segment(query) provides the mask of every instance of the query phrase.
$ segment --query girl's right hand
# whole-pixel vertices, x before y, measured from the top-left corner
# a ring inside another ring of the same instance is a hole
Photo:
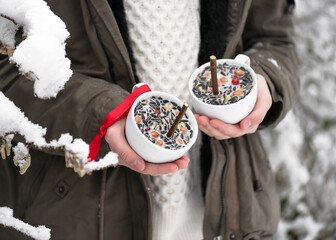
[[[189,160],[188,156],[183,156],[175,161],[167,163],[151,163],[147,162],[138,155],[129,145],[125,137],[125,133],[124,133],[126,118],[122,118],[114,124],[108,128],[105,137],[105,139],[109,145],[110,149],[114,152],[118,154],[119,165],[125,166],[135,171],[140,173],[155,176],[175,172],[188,166]]]

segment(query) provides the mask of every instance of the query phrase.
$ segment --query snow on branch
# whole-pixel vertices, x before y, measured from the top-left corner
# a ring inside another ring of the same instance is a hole
[[[118,163],[118,154],[115,153],[110,151],[103,159],[99,159],[99,161],[93,161],[86,164],[85,163],[84,169],[86,172],[90,172],[106,168],[112,166],[116,166]]]
[[[20,167],[20,173],[23,175],[30,165],[31,159],[29,153],[29,148],[32,147],[39,149],[65,149],[66,165],[68,167],[72,167],[80,176],[84,176],[87,173],[118,164],[117,155],[111,152],[102,159],[97,162],[94,161],[86,164],[90,146],[80,139],[75,139],[69,134],[62,134],[58,140],[53,140],[48,144],[45,139],[46,129],[38,125],[31,122],[18,107],[1,92],[0,93],[0,108],[2,112],[0,116],[0,152],[3,159],[10,155],[11,144],[14,134],[19,135],[25,140],[25,144],[19,143],[13,148],[14,156],[13,160],[15,165]]]
[[[34,81],[34,91],[37,97],[44,99],[55,97],[72,75],[70,67],[70,60],[66,58],[65,45],[65,40],[70,36],[63,21],[52,12],[47,4],[42,0],[0,0],[0,53],[10,56],[10,62],[15,64],[19,67],[19,71],[29,79]],[[31,160],[29,152],[29,148],[46,149],[61,149],[65,151],[66,167],[72,167],[81,177],[87,173],[117,164],[118,162],[117,155],[111,153],[104,157],[101,162],[96,161],[86,165],[90,146],[80,139],[75,139],[68,133],[61,135],[60,140],[54,140],[47,144],[45,139],[46,129],[38,125],[31,122],[20,109],[0,91],[0,107],[1,111],[0,120],[0,155],[4,159],[10,155],[11,148],[14,152],[14,164],[20,167],[20,173],[23,175],[30,165]],[[24,139],[24,143],[19,143],[12,149],[11,144],[14,135],[19,135]],[[15,38],[19,28],[23,29],[22,43],[16,43]]]
[[[34,80],[34,92],[39,98],[46,99],[56,96],[59,91],[63,89],[65,83],[68,81],[72,74],[70,67],[71,61],[66,57],[65,44],[65,40],[70,36],[63,21],[52,12],[46,2],[39,0],[0,0],[0,53],[9,55],[10,61],[19,67],[19,71],[29,79]],[[21,25],[23,28],[23,40],[19,45],[15,47],[15,34]]]
[[[34,142],[36,146],[41,146],[46,144],[46,143],[43,137],[46,133],[46,129],[36,124],[34,124],[30,121],[28,119],[20,109],[1,92],[0,93],[0,107],[1,111],[0,120],[0,136],[4,136],[9,133],[13,133],[18,132],[23,135],[27,142]]]
[[[34,92],[40,99],[47,99],[55,97],[72,75],[70,67],[71,61],[66,57],[65,40],[70,36],[63,21],[53,13],[43,0],[0,0],[0,54],[8,55],[11,63],[17,65],[20,73],[29,79],[34,81]],[[111,152],[99,161],[95,161],[88,163],[89,147],[82,139],[75,139],[68,133],[62,134],[58,140],[46,141],[45,136],[47,129],[31,122],[19,108],[0,91],[0,156],[4,159],[10,156],[12,150],[14,155],[13,160],[14,164],[20,168],[20,174],[25,174],[32,160],[28,149],[53,150],[60,149],[65,151],[65,162],[67,167],[72,167],[81,177],[94,171],[118,164],[118,155]],[[37,240],[45,240],[50,239],[50,230],[42,226],[34,227],[14,218],[12,209],[0,206],[0,226],[2,225],[13,228]],[[23,138],[12,148],[12,141],[15,135]],[[15,40],[18,35],[19,29],[23,31],[21,43]]]
[[[12,56],[15,46],[15,35],[18,29],[18,26],[11,20],[0,14],[0,33],[1,31],[0,40],[0,54],[2,54]]]
[[[41,226],[35,227],[28,224],[20,220],[13,217],[13,210],[9,208],[5,207],[0,207],[0,225],[7,227],[13,228],[22,233],[34,239],[39,240],[49,240],[51,236],[50,231],[51,230],[45,227],[46,226]]]

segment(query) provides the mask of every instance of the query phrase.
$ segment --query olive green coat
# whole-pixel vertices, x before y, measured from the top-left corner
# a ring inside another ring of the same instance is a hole
[[[92,176],[79,177],[72,169],[65,168],[63,152],[51,152],[47,153],[31,150],[32,164],[24,176],[20,176],[17,169],[9,159],[0,162],[0,206],[13,207],[15,216],[35,226],[45,225],[51,229],[52,239],[90,240],[94,239],[139,240],[151,239],[151,214],[152,194],[149,183],[149,177],[139,174],[121,166],[109,169],[105,172],[94,172]],[[0,56],[0,88],[18,107],[22,109],[30,120],[48,129],[47,139],[58,139],[61,133],[69,132],[75,137],[80,137],[89,143],[95,136],[106,115],[126,98],[135,82],[128,53],[111,10],[106,0],[51,0],[47,1],[51,8],[66,24],[71,36],[67,41],[67,53],[72,62],[73,76],[56,98],[49,100],[40,100],[33,96],[33,83],[19,75],[16,66],[10,65],[6,56]],[[212,164],[205,195],[204,239],[211,240],[222,234],[223,239],[269,239],[276,231],[279,218],[279,203],[273,174],[258,134],[252,134],[227,141],[220,141],[211,138]],[[287,1],[283,0],[229,0],[227,46],[224,58],[233,58],[236,54],[244,52],[250,56],[252,69],[266,78],[273,100],[273,104],[261,127],[273,127],[284,118],[296,97],[299,87],[299,81],[296,75],[297,61],[291,36],[292,32],[292,24],[291,15],[286,13]],[[25,239],[25,237],[10,229],[0,228],[0,239]],[[253,177],[258,174],[264,190],[256,193],[253,188]],[[251,157],[257,164],[254,172],[251,166]],[[106,153],[106,147],[102,154]]]

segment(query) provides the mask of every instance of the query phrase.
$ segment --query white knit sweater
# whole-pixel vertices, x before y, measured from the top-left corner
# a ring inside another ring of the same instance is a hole
[[[172,94],[185,101],[189,98],[187,89],[188,79],[191,74],[198,66],[198,52],[200,41],[200,31],[199,0],[124,0],[125,9],[132,49],[134,54],[136,71],[140,81],[148,83],[153,90],[163,91]],[[154,195],[153,218],[153,240],[195,240],[202,239],[202,226],[204,205],[201,194],[199,163],[199,140],[188,154],[191,159],[188,168],[173,174],[169,174],[156,177],[152,177]]]

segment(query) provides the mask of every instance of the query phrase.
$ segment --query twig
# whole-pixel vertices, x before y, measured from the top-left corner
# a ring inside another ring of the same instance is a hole
[[[168,137],[170,138],[173,134],[182,118],[186,111],[189,106],[187,103],[184,103],[181,110],[175,120],[167,134],[167,138]]]
[[[17,25],[16,21],[13,19],[9,17],[2,14],[0,14],[0,17],[2,17],[12,22],[16,25]]]
[[[213,92],[214,95],[218,95],[218,86],[217,71],[216,56],[212,55],[211,57],[210,55],[210,62],[211,76],[211,80],[212,84]]]
[[[65,159],[66,167],[70,167],[74,168],[74,171],[81,177],[83,177],[86,173],[83,162],[77,157],[75,153],[70,151],[66,150],[64,145],[56,147],[50,146],[37,146],[33,143],[31,142],[27,142],[24,136],[21,134],[17,132],[7,132],[9,133],[5,133],[4,137],[0,137],[0,144],[1,142],[0,149],[1,157],[4,159],[10,155],[10,149],[6,140],[7,139],[3,138],[9,135],[17,135],[23,138],[23,139],[28,150],[29,152],[29,148],[35,148],[41,150],[64,150],[65,152]],[[24,174],[29,167],[31,162],[31,157],[29,153],[23,156],[19,156],[17,159],[13,159],[15,166],[19,165],[20,167],[20,174]]]

